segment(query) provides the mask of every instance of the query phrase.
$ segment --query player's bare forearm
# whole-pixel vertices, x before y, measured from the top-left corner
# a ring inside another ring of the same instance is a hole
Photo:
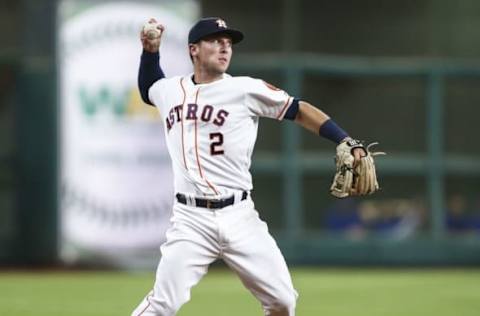
[[[298,124],[302,126],[306,129],[316,134],[318,134],[321,126],[326,122],[330,120],[330,117],[319,109],[312,105],[308,103],[303,101],[299,101],[299,109],[296,116],[295,121]],[[362,148],[355,148],[352,152],[354,156],[354,166],[356,166],[362,157],[366,156],[366,150]],[[340,143],[340,142],[350,138],[344,131],[340,129],[341,133],[335,132],[336,137],[336,143]],[[325,136],[325,134],[320,133],[320,135]],[[335,129],[339,128],[337,125]],[[332,140],[334,139],[327,137]]]
[[[295,122],[303,127],[308,130],[316,134],[318,134],[319,129],[321,125],[327,121],[330,117],[319,109],[312,105],[304,101],[299,101],[299,107],[298,112],[295,118]]]

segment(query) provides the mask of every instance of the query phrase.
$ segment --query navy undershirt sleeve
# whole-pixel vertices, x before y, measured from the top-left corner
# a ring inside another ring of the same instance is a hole
[[[149,100],[148,93],[150,87],[158,80],[165,78],[164,72],[162,70],[160,66],[159,57],[159,52],[151,53],[144,50],[142,53],[141,58],[138,75],[138,87],[143,101],[150,105],[154,104]]]
[[[291,120],[295,120],[297,114],[299,109],[299,99],[294,98],[291,105],[290,106],[284,116],[285,119]]]

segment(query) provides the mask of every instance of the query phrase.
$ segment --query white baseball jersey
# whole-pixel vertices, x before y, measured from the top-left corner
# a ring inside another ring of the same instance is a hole
[[[294,99],[287,93],[261,80],[248,77],[233,77],[225,73],[222,79],[206,84],[194,84],[191,75],[161,79],[149,88],[149,99],[159,110],[163,119],[167,146],[171,157],[174,174],[174,191],[194,196],[219,197],[230,196],[241,191],[248,191],[252,189],[252,179],[249,170],[253,148],[256,140],[259,117],[267,117],[281,120]]]

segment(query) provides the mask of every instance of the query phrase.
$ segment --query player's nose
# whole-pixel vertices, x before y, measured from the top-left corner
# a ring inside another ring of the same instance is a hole
[[[224,46],[223,45],[220,49],[220,54],[224,56],[227,56],[229,53],[229,48]]]

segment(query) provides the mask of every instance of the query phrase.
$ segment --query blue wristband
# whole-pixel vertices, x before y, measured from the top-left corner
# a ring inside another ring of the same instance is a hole
[[[329,119],[320,126],[319,131],[319,135],[324,137],[338,144],[344,139],[350,136],[331,119]]]

